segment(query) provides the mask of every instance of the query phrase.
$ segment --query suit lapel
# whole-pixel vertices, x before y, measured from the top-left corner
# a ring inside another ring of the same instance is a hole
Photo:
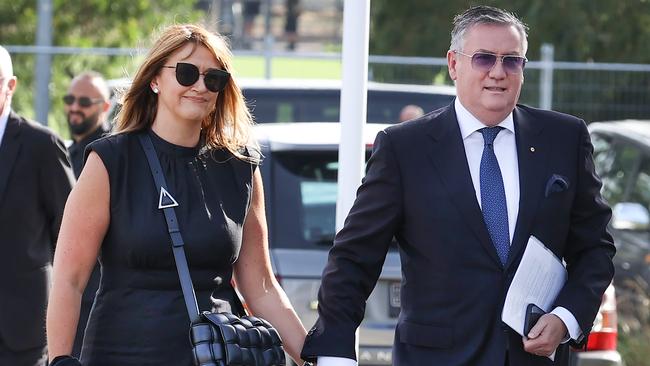
[[[507,268],[515,262],[519,255],[525,247],[531,232],[531,226],[542,196],[540,181],[542,182],[546,174],[550,145],[543,138],[544,121],[533,121],[527,116],[525,111],[516,107],[513,113],[518,158],[520,198],[517,222],[506,267]]]
[[[497,264],[501,267],[501,263],[487,231],[480,208],[476,199],[476,195],[469,170],[465,151],[453,104],[452,104],[432,122],[428,134],[431,139],[431,143],[425,144],[428,155],[445,187],[452,201],[465,218],[472,231],[484,248]]]
[[[11,112],[8,119],[6,128],[1,142],[0,143],[0,203],[2,202],[12,168],[16,160],[20,147],[20,143],[18,137],[20,133],[20,120],[17,115]]]

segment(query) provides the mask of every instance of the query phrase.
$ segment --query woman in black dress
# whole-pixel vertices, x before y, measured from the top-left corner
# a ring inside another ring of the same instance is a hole
[[[67,356],[71,351],[78,319],[80,298],[97,257],[102,266],[102,279],[87,326],[80,364],[92,366],[159,365],[192,366],[192,354],[188,336],[189,324],[163,211],[158,209],[160,194],[155,187],[144,152],[138,141],[138,134],[148,134],[153,142],[171,193],[179,205],[175,209],[185,243],[185,250],[200,310],[209,310],[214,305],[211,298],[224,300],[219,303],[238,312],[231,283],[233,277],[252,312],[272,323],[282,336],[287,352],[297,361],[305,335],[305,330],[273,275],[269,259],[261,177],[257,167],[260,157],[248,138],[252,122],[239,87],[231,77],[231,53],[222,38],[194,25],[176,25],[166,29],[150,50],[125,96],[114,133],[91,144],[87,149],[85,167],[67,203],[57,245],[47,320],[48,349],[50,361],[73,365],[79,363]]]

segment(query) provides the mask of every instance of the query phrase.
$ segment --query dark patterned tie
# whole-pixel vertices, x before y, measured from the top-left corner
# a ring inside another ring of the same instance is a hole
[[[502,127],[491,127],[478,130],[482,133],[484,141],[484,147],[480,167],[480,184],[482,213],[491,238],[502,264],[505,265],[508,255],[510,244],[507,205],[503,180],[497,159],[494,152],[493,143],[496,136],[502,129]]]

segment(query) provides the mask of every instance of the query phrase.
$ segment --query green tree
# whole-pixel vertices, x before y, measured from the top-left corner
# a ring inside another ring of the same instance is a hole
[[[454,14],[464,7],[453,1],[404,0],[400,1],[382,0],[371,0],[370,49],[370,53],[376,55],[385,55],[431,57],[444,57],[449,47],[449,36],[451,29],[451,20]],[[446,75],[446,68],[424,67],[411,66],[407,68],[389,65],[372,65],[370,71],[374,79],[378,81],[414,83],[423,83],[428,84],[434,81],[450,83]]]
[[[144,48],[148,47],[151,35],[166,25],[185,22],[196,22],[203,19],[204,13],[196,9],[197,0],[140,0],[122,1],[100,0],[53,0],[53,17],[52,22],[53,42],[54,46],[79,47],[99,47]],[[50,89],[50,110],[48,124],[66,138],[68,134],[61,98],[65,93],[72,77],[85,70],[93,70],[103,73],[107,79],[127,76],[136,69],[139,59],[137,55],[123,56],[83,55],[53,55]],[[0,44],[4,46],[13,45],[35,45],[35,35],[37,24],[37,1],[29,0],[13,0],[0,2]],[[33,84],[35,55],[29,54],[13,54],[14,73],[19,79],[19,86],[13,102],[13,108],[20,113],[33,117]]]

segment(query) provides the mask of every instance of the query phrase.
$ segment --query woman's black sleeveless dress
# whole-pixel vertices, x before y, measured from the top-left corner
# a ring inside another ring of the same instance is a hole
[[[189,321],[176,269],[164,215],[158,208],[159,194],[156,190],[148,164],[136,133],[127,133],[101,138],[87,147],[86,157],[91,150],[98,154],[108,171],[110,186],[110,223],[101,248],[100,257],[102,279],[86,329],[81,359],[83,365],[92,366],[163,365],[192,366],[191,347],[189,341]],[[233,290],[230,284],[233,263],[237,258],[240,249],[243,224],[251,197],[251,177],[256,166],[235,157],[226,150],[209,150],[177,146],[165,141],[149,130],[145,132],[151,136],[171,194],[179,204],[175,209],[185,243],[185,250],[200,310],[211,310],[211,296],[233,303]]]

